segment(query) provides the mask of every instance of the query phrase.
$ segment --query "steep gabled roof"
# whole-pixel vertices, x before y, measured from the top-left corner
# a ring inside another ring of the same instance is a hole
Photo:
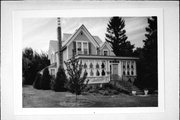
[[[102,48],[106,45],[109,49],[109,50],[113,50],[110,44],[106,41],[102,44],[102,45],[100,49],[104,49]]]
[[[82,28],[89,36],[89,38],[90,36],[93,41],[94,39],[94,44],[97,44],[98,46],[102,46],[103,44],[102,40],[97,36],[92,36],[89,32],[84,25],[81,25],[73,34],[65,33],[63,33],[62,44],[63,49],[65,46],[66,48],[66,46],[75,35],[77,35],[77,34]],[[58,41],[56,40],[50,40],[49,48],[50,46],[51,48],[54,52],[56,52],[58,51]]]
[[[97,41],[100,46],[103,44],[102,40],[97,36],[93,36],[96,41]]]
[[[63,33],[63,37],[62,42],[65,42],[72,34],[67,33]]]
[[[66,41],[62,44],[65,46],[71,43],[76,36],[82,31],[86,34],[87,37],[91,40],[94,45],[100,47],[99,43],[98,42],[90,33],[84,25],[81,25],[75,32],[75,33],[71,35],[68,39],[69,40],[64,40]]]

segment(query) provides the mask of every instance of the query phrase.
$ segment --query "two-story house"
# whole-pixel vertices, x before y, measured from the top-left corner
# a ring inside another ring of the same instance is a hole
[[[68,34],[66,33],[62,34],[62,49],[61,47],[63,61],[66,61],[74,56],[78,59],[82,61],[83,67],[83,72],[86,71],[87,73],[87,79],[89,79],[89,84],[103,83],[107,83],[111,80],[122,80],[129,81],[133,82],[137,75],[136,72],[136,60],[139,58],[131,57],[116,57],[109,43],[107,42],[102,42],[102,40],[97,36],[93,36],[87,29],[84,25],[82,25],[72,34]],[[49,49],[48,56],[50,60],[51,65],[49,66],[48,66],[50,73],[52,76],[56,76],[57,71],[59,66],[58,53],[58,41],[51,40],[49,44]],[[64,69],[66,70],[66,66],[67,65],[63,64]]]

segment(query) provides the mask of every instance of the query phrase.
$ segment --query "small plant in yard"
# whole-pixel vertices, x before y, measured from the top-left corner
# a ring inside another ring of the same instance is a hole
[[[58,92],[61,91],[65,91],[65,86],[67,79],[65,72],[65,70],[61,67],[59,67],[58,70],[56,77],[56,78],[51,81],[51,89],[53,89],[53,90]]]
[[[37,73],[35,80],[33,83],[33,87],[36,89],[41,89],[40,83],[42,76],[40,73]]]
[[[68,76],[69,74],[68,85],[67,83],[68,88],[70,91],[71,92],[76,94],[76,103],[77,101],[77,95],[80,95],[81,93],[85,88],[87,86],[88,80],[86,82],[86,78],[87,74],[86,72],[82,73],[83,65],[82,67],[82,62],[78,62],[80,61],[77,59],[71,59],[67,62],[65,62],[67,68]]]
[[[43,72],[43,74],[42,78],[40,82],[41,89],[48,90],[46,89],[50,89],[50,82],[51,76],[50,76],[48,68],[45,68]]]

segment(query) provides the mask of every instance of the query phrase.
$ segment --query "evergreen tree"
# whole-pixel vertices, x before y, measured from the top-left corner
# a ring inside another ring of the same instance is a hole
[[[157,71],[158,71],[157,65],[158,67],[157,60],[158,62],[157,57],[157,17],[152,17],[148,18],[148,20],[149,25],[146,29],[147,33],[145,34],[146,38],[147,39],[143,41],[144,43],[144,44],[143,48],[138,48],[134,51],[134,55],[139,57],[139,59],[137,62],[137,79],[135,82],[135,84],[139,87],[143,89],[145,88],[152,89],[157,89],[158,87],[158,75]]]
[[[143,78],[145,80],[146,84],[146,86],[150,88],[157,89],[158,85],[158,73],[157,75],[158,70],[158,66],[157,61],[158,63],[157,57],[158,53],[157,55],[157,17],[151,17],[147,19],[149,24],[147,28],[146,27],[147,34],[145,34],[145,35],[147,39],[142,42],[144,42],[143,53],[143,63],[144,69],[143,67],[145,74]]]
[[[22,53],[22,69],[23,77],[22,75],[23,79],[23,85],[25,84],[32,85],[36,77],[36,74],[41,70],[46,67],[50,64],[50,60],[49,62],[47,54],[43,53],[40,54],[35,51],[31,48],[25,48]]]
[[[112,17],[109,22],[108,24],[106,36],[106,41],[110,43],[114,53],[117,56],[131,56],[133,52],[134,45],[131,45],[130,41],[127,41],[126,30],[124,29],[125,25],[125,22],[123,18],[119,17]]]
[[[59,67],[58,70],[57,74],[55,79],[51,81],[52,83],[51,84],[51,88],[55,91],[59,92],[60,91],[65,91],[65,85],[67,81],[67,76],[66,78],[65,70],[61,67]]]
[[[39,73],[37,73],[35,80],[33,84],[33,87],[37,89],[41,89],[40,83],[42,75]]]
[[[41,79],[40,84],[41,89],[45,90],[50,89],[50,82],[51,76],[50,76],[48,68],[45,68],[43,72],[43,75]]]

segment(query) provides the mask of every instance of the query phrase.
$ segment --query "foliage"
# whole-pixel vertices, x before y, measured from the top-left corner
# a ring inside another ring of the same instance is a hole
[[[33,87],[37,89],[41,89],[40,83],[42,76],[40,73],[37,73],[35,80],[33,83]]]
[[[66,78],[65,70],[61,67],[59,67],[58,70],[57,74],[55,79],[51,81],[52,83],[51,82],[51,87],[53,90],[58,92],[59,91],[65,91],[65,85],[67,81],[67,76]]]
[[[134,45],[131,45],[130,41],[127,41],[126,30],[124,29],[125,25],[125,22],[123,18],[119,17],[112,17],[109,22],[108,24],[106,36],[106,41],[110,43],[114,53],[117,56],[130,56],[134,53],[133,52]]]
[[[73,93],[75,93],[77,95],[81,94],[81,93],[84,89],[86,86],[88,82],[89,81],[85,81],[86,79],[87,73],[83,72],[85,73],[82,73],[83,65],[82,67],[82,63],[81,61],[80,63],[78,59],[71,59],[70,61],[66,62],[65,62],[67,69],[68,74],[69,76],[68,85],[67,85],[69,90]]]
[[[50,89],[50,84],[51,76],[50,76],[48,68],[45,68],[43,71],[42,80],[41,78],[40,85],[41,89],[45,90]]]
[[[37,72],[38,72],[50,64],[50,60],[49,62],[47,54],[43,53],[38,53],[31,48],[25,48],[22,53],[22,64],[23,80],[23,84],[25,84],[32,85],[35,79]]]
[[[147,39],[143,41],[144,43],[144,45],[142,49],[139,49],[135,50],[136,55],[138,55],[140,59],[137,63],[137,70],[138,78],[136,82],[135,80],[135,84],[142,88],[150,88],[157,89],[158,85],[158,78],[157,69],[158,71],[157,64],[157,17],[152,17],[148,18],[148,20],[149,25],[146,29],[147,33],[145,34],[146,38]]]

